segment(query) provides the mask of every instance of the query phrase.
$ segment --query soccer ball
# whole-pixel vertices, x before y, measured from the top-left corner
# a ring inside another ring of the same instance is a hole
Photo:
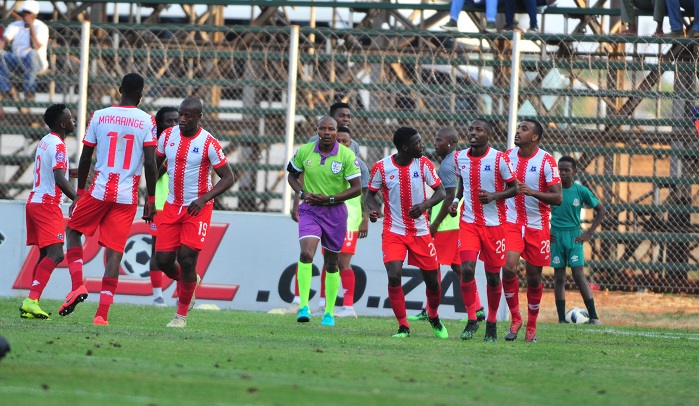
[[[127,241],[121,263],[121,267],[125,274],[131,276],[149,277],[150,267],[149,265],[151,256],[152,237],[145,234],[139,234],[130,237]]]
[[[576,307],[571,309],[567,312],[565,316],[565,320],[570,323],[577,324],[583,324],[587,323],[590,319],[589,315],[587,311],[578,307]]]

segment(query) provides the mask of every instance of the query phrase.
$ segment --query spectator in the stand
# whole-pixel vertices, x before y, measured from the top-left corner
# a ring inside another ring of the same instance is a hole
[[[684,37],[685,34],[683,22],[682,9],[687,13],[694,15],[692,29],[687,34],[688,37],[699,38],[699,5],[695,4],[696,0],[666,0],[667,10],[670,22],[671,32],[667,35],[670,37]]]
[[[486,21],[485,32],[492,33],[496,32],[496,20],[498,4],[498,0],[468,0],[468,4],[478,7],[485,8],[485,13]],[[451,4],[450,15],[450,20],[445,24],[439,27],[447,31],[458,31],[458,22],[459,16],[467,0],[453,0]]]
[[[4,32],[3,38],[0,42],[0,91],[3,96],[8,96],[11,88],[10,77],[12,72],[23,74],[24,80],[23,88],[26,101],[33,101],[36,90],[36,82],[37,74],[42,70],[48,69],[47,48],[49,40],[49,30],[47,25],[38,19],[39,5],[37,1],[29,0],[23,3],[20,13],[22,20],[11,23]],[[6,42],[12,43],[12,52],[4,52]]]
[[[668,13],[665,0],[623,0],[621,7],[621,17],[622,23],[626,24],[626,30],[622,31],[619,35],[634,36],[638,35],[638,26],[637,24],[639,11],[653,12],[653,20],[657,23],[654,36],[660,37],[664,35],[663,28],[663,20]]]
[[[505,22],[505,31],[512,31],[516,29],[514,17],[515,17],[516,10],[522,6],[526,11],[529,17],[529,28],[527,32],[535,33],[539,31],[537,16],[538,11],[537,7],[552,7],[556,5],[556,0],[504,0]]]

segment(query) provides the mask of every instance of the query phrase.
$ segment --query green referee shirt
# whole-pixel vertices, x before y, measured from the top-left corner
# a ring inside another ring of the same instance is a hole
[[[348,189],[350,180],[361,176],[361,172],[354,153],[348,148],[336,142],[333,148],[328,155],[324,155],[320,152],[318,142],[312,142],[303,145],[299,148],[290,163],[295,170],[304,173],[303,188],[305,192],[330,196],[336,195]]]
[[[581,210],[584,205],[591,208],[595,208],[598,204],[598,200],[588,188],[574,182],[571,188],[562,188],[562,202],[560,206],[551,206],[551,228],[559,230],[579,230],[581,222]]]

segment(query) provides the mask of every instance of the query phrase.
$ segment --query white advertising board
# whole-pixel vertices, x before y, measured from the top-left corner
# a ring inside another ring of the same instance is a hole
[[[214,211],[205,249],[200,254],[197,270],[203,281],[197,291],[197,304],[214,304],[223,309],[259,311],[288,307],[293,297],[295,268],[299,253],[297,224],[286,215]],[[0,231],[3,239],[0,245],[0,256],[5,262],[0,277],[0,297],[25,297],[31,284],[31,274],[38,257],[38,249],[26,246],[25,203],[16,201],[0,201]],[[356,275],[355,308],[359,315],[393,316],[388,299],[386,274],[381,253],[381,222],[370,224],[369,236],[358,241],[356,256],[352,260]],[[150,237],[147,224],[140,220],[140,210],[126,246],[115,303],[151,304],[153,299],[148,270],[148,260],[150,256]],[[87,301],[98,302],[105,261],[104,249],[97,244],[97,235],[86,240],[84,247],[84,268],[85,284],[90,294]],[[439,311],[442,318],[465,318],[457,276],[447,267],[442,266],[443,296]],[[403,279],[408,314],[417,313],[425,304],[425,290],[419,270],[405,265]],[[54,272],[42,297],[63,300],[71,286],[67,266],[64,261]],[[316,304],[320,283],[321,255],[319,249],[315,258],[311,297],[311,304]],[[479,291],[487,313],[487,297],[483,265],[479,261],[476,274]],[[167,304],[174,305],[177,299],[173,298],[175,286],[166,276],[162,283]],[[498,313],[498,320],[507,320],[509,313],[503,296]],[[64,214],[69,205],[64,205]]]

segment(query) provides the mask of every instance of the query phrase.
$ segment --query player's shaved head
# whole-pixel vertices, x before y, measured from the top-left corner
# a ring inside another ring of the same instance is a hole
[[[437,131],[436,135],[441,137],[450,142],[455,144],[458,143],[459,137],[457,132],[455,128],[451,127],[445,127]]]
[[[471,126],[479,126],[485,130],[490,136],[494,136],[494,128],[491,122],[485,118],[479,117],[480,118],[476,118],[472,123]],[[480,123],[478,124],[475,123]]]
[[[334,125],[337,129],[337,124],[336,120],[332,117],[325,115],[327,116],[322,116],[318,121],[318,126],[320,126],[326,122],[324,121],[330,120]]]
[[[202,113],[203,105],[200,99],[193,97],[187,97],[181,102],[180,109],[187,109],[194,113]]]

